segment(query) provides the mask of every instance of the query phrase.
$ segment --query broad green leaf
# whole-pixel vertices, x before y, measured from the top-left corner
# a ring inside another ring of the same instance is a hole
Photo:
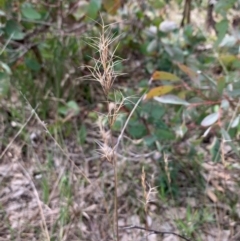
[[[172,57],[175,61],[179,62],[183,62],[185,60],[185,56],[183,50],[179,47],[175,45],[171,46],[167,44],[165,45],[164,46],[165,51],[171,56],[171,59]]]
[[[231,124],[231,128],[234,128],[238,126],[240,121],[240,116],[238,115],[233,121]]]
[[[238,0],[218,0],[217,2],[216,0],[215,8],[214,6],[216,12],[218,13],[222,13],[222,15],[225,15],[229,9],[233,7],[234,5]]]
[[[152,80],[167,80],[174,81],[178,81],[181,79],[175,75],[174,74],[163,71],[155,71],[152,76],[151,79]]]
[[[177,63],[178,66],[180,70],[186,74],[191,80],[196,80],[196,79],[198,76],[198,74],[187,66],[183,64]]]
[[[112,127],[111,126],[112,130],[113,131],[117,131],[117,132],[121,131],[122,128],[126,120],[126,118],[127,118],[125,113],[121,113],[121,111],[117,116],[115,121]],[[108,121],[107,122],[108,124]]]
[[[69,108],[66,106],[60,106],[58,109],[58,113],[63,115],[66,116],[68,112]]]
[[[163,107],[159,106],[159,104],[155,102],[147,102],[143,104],[141,108],[141,113],[140,111],[141,116],[148,119],[148,120],[151,119],[154,121],[158,121],[159,124],[159,121],[163,116],[165,113],[165,107]]]
[[[98,15],[98,11],[99,11],[101,7],[101,2],[102,4],[101,0],[90,0],[88,7],[87,14],[88,17],[92,19],[96,19],[97,15]]]
[[[26,58],[25,61],[26,66],[30,69],[34,71],[39,71],[41,69],[41,65],[34,59],[30,58]]]
[[[128,128],[128,133],[134,138],[138,139],[143,137],[147,134],[147,130],[144,124],[143,124],[136,120],[131,120],[129,123],[127,130]]]
[[[35,10],[31,4],[23,4],[21,8],[21,11],[24,17],[31,20],[37,20],[41,19],[41,15]]]
[[[207,127],[213,125],[219,118],[219,113],[217,112],[213,113],[212,113],[207,116],[202,120],[201,125],[205,127]]]
[[[71,111],[74,111],[75,114],[78,114],[80,110],[79,106],[78,105],[75,101],[70,101],[68,102],[67,103],[67,104],[58,108],[58,113],[59,113],[65,116]]]
[[[199,97],[194,97],[192,98],[191,98],[187,101],[190,103],[200,103],[205,101],[201,98]]]
[[[11,39],[18,40],[22,40],[24,38],[25,34],[23,33],[21,28],[18,22],[13,20],[8,20],[6,23],[5,28],[4,30],[8,37],[11,37]]]
[[[115,14],[116,14],[118,9],[120,8],[121,4],[121,0],[103,0],[103,5],[105,10],[109,13],[114,15]]]
[[[159,129],[155,131],[155,136],[159,139],[157,140],[164,141],[169,140],[173,140],[175,139],[175,135],[173,131],[169,129]]]
[[[157,139],[158,138],[154,135],[152,135],[150,136],[144,137],[144,143],[149,147],[150,147],[154,144]]]
[[[228,21],[227,19],[223,19],[223,20],[216,24],[216,29],[218,33],[218,38],[215,44],[217,46],[221,43],[226,34],[228,30]]]
[[[154,100],[158,101],[158,102],[167,104],[182,105],[186,105],[186,106],[190,105],[190,103],[182,99],[175,95],[163,95],[165,96],[158,97],[154,97]]]
[[[165,2],[164,0],[157,0],[159,1],[154,0],[150,0],[148,1],[154,9],[160,9],[164,7],[166,3]]]
[[[166,86],[162,86],[151,89],[145,96],[144,99],[149,99],[154,97],[157,96],[165,95],[167,93],[171,92],[174,88],[174,86],[168,85],[164,85]]]
[[[0,67],[9,75],[13,74],[12,73],[12,72],[9,66],[6,64],[0,61]]]
[[[228,34],[227,33],[219,45],[219,47],[228,47],[226,48],[234,47],[236,44],[238,40],[236,37]]]
[[[147,48],[147,52],[149,53],[152,53],[157,50],[158,44],[156,39],[154,39],[148,44]]]
[[[218,58],[224,66],[229,67],[237,60],[237,56],[230,54],[220,54]]]
[[[78,114],[80,110],[79,105],[74,101],[70,101],[66,103],[68,104],[66,105],[70,108],[69,109],[73,110],[76,114]]]

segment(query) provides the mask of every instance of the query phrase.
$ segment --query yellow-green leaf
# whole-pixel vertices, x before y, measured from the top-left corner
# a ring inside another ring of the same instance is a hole
[[[164,85],[166,86],[162,86],[151,89],[145,96],[144,99],[148,99],[152,98],[156,96],[161,96],[166,94],[167,93],[171,92],[174,88],[174,86],[168,85]]]
[[[178,93],[177,96],[182,99],[186,99],[186,96],[188,92],[186,91],[182,91]]]
[[[187,66],[179,63],[177,63],[177,64],[181,71],[185,73],[191,80],[196,80],[196,79],[198,76],[196,72],[191,69]]]
[[[234,62],[238,60],[237,56],[229,54],[221,54],[219,57],[219,61],[225,66],[228,68],[230,68],[234,63]]]
[[[166,80],[177,81],[181,79],[177,76],[171,73],[162,71],[155,71],[152,76],[151,79],[152,80]]]

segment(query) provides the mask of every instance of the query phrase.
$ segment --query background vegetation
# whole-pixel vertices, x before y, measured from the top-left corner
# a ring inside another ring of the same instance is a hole
[[[153,240],[240,240],[239,148],[240,92],[239,72],[240,62],[239,54],[240,24],[239,12],[240,4],[238,0],[199,1],[163,0],[156,1],[112,0],[32,1],[0,0],[1,27],[0,92],[1,149],[0,156],[0,233],[4,240],[139,240],[143,237]],[[150,235],[137,227],[154,230]]]

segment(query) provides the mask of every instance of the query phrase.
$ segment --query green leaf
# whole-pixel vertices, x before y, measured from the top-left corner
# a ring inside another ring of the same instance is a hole
[[[144,137],[144,143],[149,147],[150,147],[154,144],[157,139],[157,137],[153,135],[154,136],[150,136]]]
[[[30,58],[26,58],[25,61],[26,66],[30,69],[34,71],[39,71],[41,69],[41,65],[34,59]]]
[[[24,38],[25,34],[23,33],[21,28],[17,21],[12,20],[8,20],[6,23],[5,28],[4,30],[8,37],[10,37],[15,40],[22,40]]]
[[[225,15],[229,9],[233,7],[234,5],[238,0],[218,0],[215,6],[215,11],[218,13],[222,13],[222,15]]]
[[[113,126],[112,125],[112,130],[115,131],[121,131],[122,128],[126,120],[126,114],[124,113],[120,113],[118,114]]]
[[[78,114],[80,111],[79,105],[74,101],[70,101],[68,102],[67,103],[67,107],[75,112],[75,114]]]
[[[74,111],[74,114],[78,114],[80,111],[80,109],[78,105],[75,101],[70,101],[68,102],[67,103],[67,104],[63,106],[60,106],[58,109],[58,113],[59,113],[65,116],[71,111]]]
[[[60,106],[58,109],[58,113],[63,115],[66,116],[68,112],[69,109],[65,106]]]
[[[160,106],[157,107],[159,108],[155,108],[151,111],[150,116],[151,117],[155,120],[158,121],[162,118],[165,113],[165,109],[164,108],[160,108]]]
[[[238,40],[235,36],[229,35],[227,33],[219,45],[219,47],[229,47],[227,48],[233,47],[235,46]]]
[[[173,140],[175,139],[175,135],[174,132],[168,129],[160,129],[156,130],[155,134],[158,140],[160,141]]]
[[[157,49],[158,44],[156,39],[154,39],[148,44],[147,48],[147,52],[149,53],[152,53],[156,51]]]
[[[24,17],[26,17],[28,19],[33,20],[37,20],[41,19],[41,15],[34,9],[32,5],[28,3],[27,5],[26,3],[22,5],[21,10],[22,13]]]
[[[78,132],[78,141],[80,145],[81,143],[81,145],[85,143],[87,134],[87,130],[85,125],[83,124]]]
[[[9,66],[6,64],[0,61],[0,65],[2,69],[7,73],[5,74],[11,75],[12,73],[12,72]]]
[[[165,107],[161,106],[159,106],[159,104],[155,102],[147,102],[143,104],[141,108],[141,112],[140,113],[143,118],[148,120],[149,123],[159,123],[159,122],[165,113]]]
[[[228,21],[227,19],[223,19],[223,20],[216,24],[216,29],[218,33],[218,38],[215,44],[217,46],[221,43],[227,32],[228,28]]]
[[[101,5],[101,0],[90,0],[87,12],[87,16],[92,19],[96,19],[96,18],[98,14],[99,9],[100,11]]]
[[[158,101],[158,102],[167,104],[182,105],[186,105],[186,106],[190,105],[190,103],[182,99],[175,95],[163,95],[165,96],[158,97],[154,97],[154,100]]]
[[[132,137],[133,138],[137,139],[142,138],[145,134],[146,136],[147,131],[145,126],[141,123],[140,122],[135,120],[131,120],[129,123],[128,127],[128,131],[129,133]]]
[[[234,128],[238,126],[240,121],[240,116],[239,115],[232,121],[231,126],[231,128]]]
[[[176,61],[178,62],[182,62],[180,63],[184,62],[185,59],[183,51],[179,47],[175,46],[172,46],[164,45],[164,47],[166,51],[171,57],[172,58]]]
[[[213,125],[219,118],[219,113],[217,112],[213,113],[212,113],[207,116],[202,120],[201,125],[205,127]]]
[[[157,0],[159,1],[153,0],[149,0],[149,2],[154,9],[160,9],[164,7],[166,3],[165,2],[164,0]]]

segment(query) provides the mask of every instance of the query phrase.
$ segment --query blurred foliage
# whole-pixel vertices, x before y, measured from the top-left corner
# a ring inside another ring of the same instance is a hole
[[[219,0],[212,6],[206,1],[161,0],[157,1],[110,0],[34,1],[28,1],[0,0],[0,17],[1,21],[0,98],[7,98],[11,95],[10,86],[17,88],[29,101],[34,108],[40,102],[39,114],[43,118],[62,118],[64,123],[70,115],[76,116],[82,114],[87,105],[91,110],[93,104],[102,100],[97,99],[99,90],[98,86],[94,82],[85,81],[83,77],[89,75],[89,71],[84,66],[93,65],[92,60],[98,53],[88,43],[90,38],[98,37],[102,21],[106,24],[110,24],[112,34],[121,36],[117,43],[118,47],[115,54],[124,61],[115,68],[119,71],[128,73],[127,77],[120,77],[115,86],[121,86],[126,97],[147,92],[147,97],[133,116],[128,126],[127,133],[133,139],[143,139],[143,143],[149,148],[156,148],[163,153],[171,146],[169,151],[176,154],[172,144],[188,140],[191,146],[184,154],[197,153],[198,146],[210,135],[216,137],[209,148],[213,160],[220,160],[222,143],[229,146],[234,153],[239,156],[239,150],[235,143],[239,136],[239,108],[240,86],[238,79],[240,62],[239,54],[240,20],[236,13],[239,9],[240,4],[238,0],[225,1]],[[113,130],[120,131],[129,112],[133,107],[127,104],[122,114],[118,118]],[[78,134],[80,143],[84,143],[86,138],[86,127],[82,124]],[[180,8],[182,15],[181,24],[171,16],[171,11],[176,11]],[[192,14],[196,9],[199,13],[199,19],[201,23],[197,25],[198,17]],[[207,30],[205,22],[209,20],[209,26]]]

